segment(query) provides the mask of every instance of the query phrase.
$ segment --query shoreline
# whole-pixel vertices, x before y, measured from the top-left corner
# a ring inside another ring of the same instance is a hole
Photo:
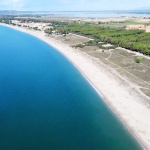
[[[118,74],[113,70],[107,67],[105,64],[78,50],[70,47],[68,45],[56,40],[49,37],[46,37],[44,33],[43,32],[30,30],[24,28],[11,26],[10,25],[0,24],[1,25],[9,27],[34,36],[52,46],[53,47],[68,59],[79,71],[89,83],[103,99],[103,101],[107,106],[124,125],[127,129],[143,148],[144,149],[150,149],[150,140],[149,142],[150,136],[150,109],[145,103],[144,99],[147,99],[137,91]],[[89,68],[93,68],[90,71]]]

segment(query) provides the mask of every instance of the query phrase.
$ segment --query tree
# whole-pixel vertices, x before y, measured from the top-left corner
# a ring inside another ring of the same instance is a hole
[[[135,59],[136,64],[137,63],[140,63],[141,61],[141,57],[137,56]]]
[[[49,28],[45,29],[44,32],[48,34],[52,34],[52,30]]]
[[[38,27],[33,27],[34,30],[38,30]]]

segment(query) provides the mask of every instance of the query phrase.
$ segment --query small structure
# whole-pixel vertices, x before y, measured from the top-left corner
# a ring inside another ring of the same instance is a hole
[[[103,44],[105,45],[101,45],[106,48],[114,46],[110,44]]]

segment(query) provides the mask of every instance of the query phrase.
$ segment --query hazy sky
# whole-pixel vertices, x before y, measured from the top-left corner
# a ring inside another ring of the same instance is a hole
[[[15,10],[47,10],[51,11],[60,10],[126,10],[135,9],[143,7],[150,7],[150,0],[0,0],[0,10],[10,10],[8,9]]]

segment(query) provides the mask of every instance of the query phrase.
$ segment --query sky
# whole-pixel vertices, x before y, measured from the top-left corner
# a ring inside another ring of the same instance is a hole
[[[149,7],[150,9],[150,0],[0,0],[0,10],[13,10],[32,11],[73,11],[78,10],[76,11],[83,10],[131,10],[145,7]]]

